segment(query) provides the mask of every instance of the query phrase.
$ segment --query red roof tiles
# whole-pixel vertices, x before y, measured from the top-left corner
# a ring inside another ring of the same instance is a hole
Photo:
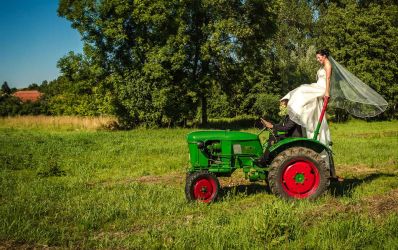
[[[18,91],[13,94],[14,96],[18,98],[23,102],[31,101],[34,102],[38,100],[38,99],[44,94],[36,90],[30,90],[28,91]]]

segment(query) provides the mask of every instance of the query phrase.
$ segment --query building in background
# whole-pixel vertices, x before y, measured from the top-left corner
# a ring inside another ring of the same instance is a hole
[[[17,97],[18,98],[23,102],[29,102],[27,101],[35,102],[39,100],[42,96],[44,94],[36,90],[24,90],[22,91],[18,91],[14,93],[13,92],[13,96]]]

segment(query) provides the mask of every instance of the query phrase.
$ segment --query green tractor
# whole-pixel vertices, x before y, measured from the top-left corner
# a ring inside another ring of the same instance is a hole
[[[198,131],[187,134],[187,139],[189,148],[190,166],[187,173],[185,191],[188,201],[199,201],[207,203],[214,201],[219,197],[220,189],[220,184],[217,177],[229,177],[238,168],[242,169],[246,179],[253,181],[266,181],[274,194],[285,199],[315,199],[321,195],[328,189],[331,179],[336,178],[332,152],[328,147],[317,140],[321,123],[329,100],[325,98],[323,107],[313,138],[286,138],[271,146],[268,160],[269,164],[265,167],[260,167],[255,163],[258,158],[262,156],[264,147],[261,143],[259,135],[266,129],[257,134],[225,130],[205,131]]]

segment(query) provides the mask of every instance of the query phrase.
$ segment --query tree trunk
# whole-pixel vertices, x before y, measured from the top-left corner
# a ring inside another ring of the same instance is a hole
[[[201,96],[201,121],[200,121],[202,126],[203,126],[207,125],[208,121],[207,116],[207,99],[205,95],[203,93]]]

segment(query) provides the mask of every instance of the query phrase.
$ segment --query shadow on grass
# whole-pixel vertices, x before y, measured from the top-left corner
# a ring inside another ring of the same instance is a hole
[[[263,185],[255,183],[252,184],[244,185],[241,184],[236,186],[226,187],[221,188],[221,198],[228,197],[238,196],[243,195],[248,195],[246,196],[254,195],[260,193],[265,193],[270,194],[271,192],[268,185]]]
[[[398,177],[398,175],[394,174],[384,173],[374,173],[361,178],[347,178],[340,182],[332,182],[330,186],[330,190],[331,194],[335,197],[351,197],[353,193],[357,187],[363,184],[369,183],[379,178],[386,177]],[[239,196],[245,195],[248,196],[263,193],[271,194],[271,191],[268,185],[261,184],[255,183],[246,185],[240,184],[235,186],[225,187],[221,188],[220,198]]]
[[[333,196],[338,197],[351,197],[352,194],[358,186],[368,183],[376,179],[383,177],[396,177],[398,176],[394,174],[380,173],[374,173],[362,178],[349,178],[345,179],[341,182],[332,182],[330,186],[330,191]]]

